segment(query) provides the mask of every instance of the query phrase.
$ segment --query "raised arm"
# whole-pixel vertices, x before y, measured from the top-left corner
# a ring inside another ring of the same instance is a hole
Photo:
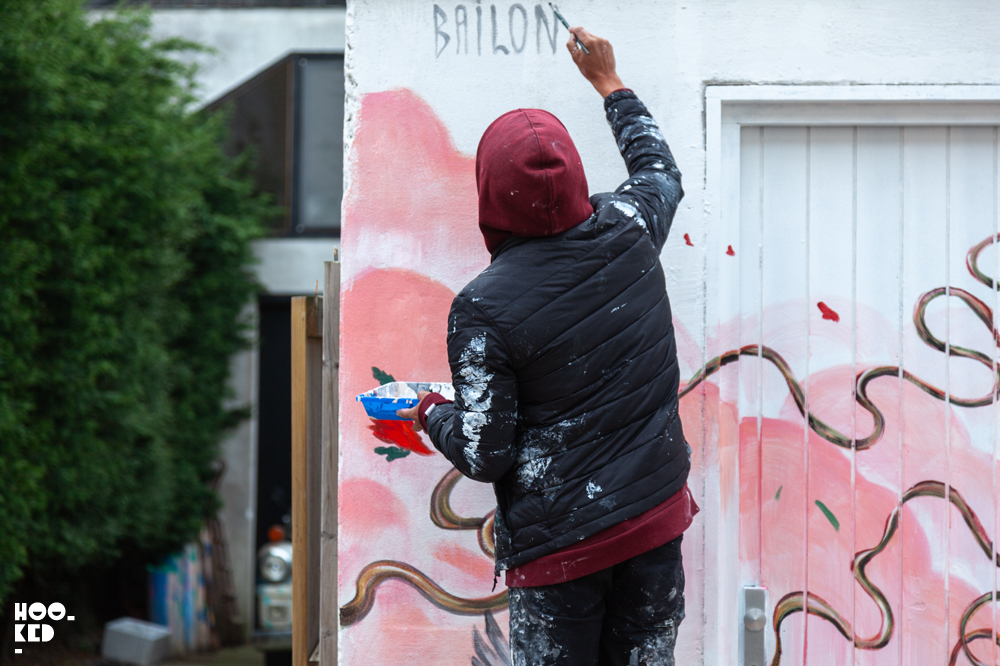
[[[612,204],[616,200],[634,207],[657,249],[661,249],[666,240],[678,205],[683,195],[681,176],[670,150],[656,123],[644,105],[631,90],[625,89],[616,71],[613,48],[607,40],[596,36],[581,28],[573,28],[567,46],[581,73],[604,98],[606,114],[630,177],[618,187],[612,200],[595,202],[595,207]],[[590,56],[577,48],[573,36],[579,39],[590,52]]]

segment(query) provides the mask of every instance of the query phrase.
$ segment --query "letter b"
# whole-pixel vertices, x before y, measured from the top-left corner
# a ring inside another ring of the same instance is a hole
[[[439,57],[446,47],[450,40],[450,35],[441,29],[447,21],[447,15],[439,5],[435,4],[433,7],[434,13],[435,43],[436,57]],[[439,38],[443,38],[443,44],[438,48]]]

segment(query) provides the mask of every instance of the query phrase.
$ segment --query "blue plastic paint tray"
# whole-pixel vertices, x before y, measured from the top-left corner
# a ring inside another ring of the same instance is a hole
[[[356,397],[357,401],[362,403],[368,415],[372,418],[382,420],[405,420],[396,415],[397,410],[408,408],[417,404],[417,392],[422,391],[437,392],[451,401],[454,397],[454,390],[451,384],[447,383],[425,382],[392,382],[361,394]]]

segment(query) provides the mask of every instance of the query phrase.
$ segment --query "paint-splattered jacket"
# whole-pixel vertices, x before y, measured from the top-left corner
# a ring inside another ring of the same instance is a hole
[[[509,237],[494,253],[491,265],[465,287],[454,300],[449,319],[448,352],[456,393],[456,402],[439,405],[427,419],[428,432],[436,447],[467,477],[493,483],[498,503],[495,526],[497,571],[514,567],[569,545],[660,504],[684,486],[690,465],[678,411],[679,375],[671,313],[659,257],[682,193],[679,170],[651,115],[631,91],[620,90],[606,97],[605,109],[630,177],[615,192],[592,195],[593,216],[558,236],[538,238]]]

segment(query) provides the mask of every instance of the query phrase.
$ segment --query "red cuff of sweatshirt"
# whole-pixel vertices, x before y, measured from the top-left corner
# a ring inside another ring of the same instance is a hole
[[[427,413],[431,406],[451,402],[439,393],[430,393],[420,402],[418,410],[418,420],[422,428],[426,431],[427,425]]]

